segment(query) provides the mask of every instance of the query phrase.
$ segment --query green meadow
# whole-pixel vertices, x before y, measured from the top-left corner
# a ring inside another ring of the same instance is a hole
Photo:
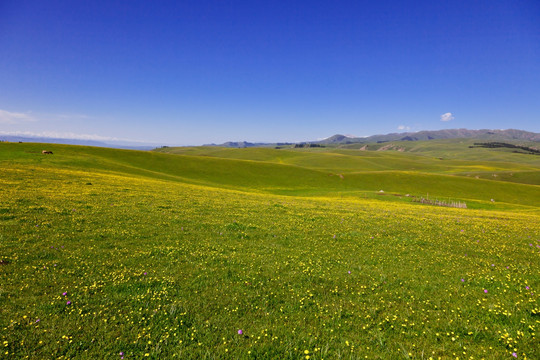
[[[237,149],[215,147],[163,148],[149,152],[50,144],[0,143],[0,359],[496,359],[540,359],[540,156],[514,153],[506,149],[469,148],[473,139],[373,144],[366,150],[357,144],[326,148],[259,148]],[[466,209],[420,204],[420,198],[468,204]]]

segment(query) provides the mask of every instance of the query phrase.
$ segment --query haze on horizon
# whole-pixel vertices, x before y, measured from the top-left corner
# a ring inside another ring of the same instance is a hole
[[[7,0],[0,5],[0,134],[76,137],[91,140],[159,143],[173,145],[196,145],[229,141],[273,142],[298,141],[323,138],[337,133],[364,136],[384,133],[452,128],[487,129],[516,128],[540,133],[540,3],[534,0],[460,1],[445,3],[426,1],[345,1],[338,4],[329,1],[281,3],[198,1],[131,2],[101,1],[75,3],[64,0],[49,2]]]

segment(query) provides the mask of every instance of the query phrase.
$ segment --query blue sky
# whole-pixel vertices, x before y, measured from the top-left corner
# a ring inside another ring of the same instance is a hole
[[[268,142],[314,140],[338,133],[360,136],[394,132],[462,128],[519,129],[540,132],[540,4],[537,0],[415,1],[93,1],[88,2],[3,0],[0,4],[0,134],[31,134],[104,140],[117,139],[172,145],[195,145],[239,140]]]

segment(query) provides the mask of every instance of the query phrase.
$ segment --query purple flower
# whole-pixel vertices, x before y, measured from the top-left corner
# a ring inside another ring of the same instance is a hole
[[[66,296],[67,294],[67,292],[63,292],[62,295],[62,296]]]
[[[65,304],[70,305],[71,303],[71,301],[67,301],[67,303]]]
[[[486,289],[484,289],[484,293],[488,293],[488,290]]]
[[[334,240],[336,237],[336,235],[333,235]]]
[[[529,290],[529,286],[526,286],[526,289]]]
[[[514,352],[512,354],[513,357],[517,358],[517,354],[518,353]]]
[[[351,274],[351,271],[349,269],[348,274]]]
[[[125,354],[122,352],[120,352],[119,355],[122,356]]]
[[[40,319],[36,319],[35,323],[36,321],[36,323],[40,322]]]
[[[147,275],[147,272],[144,272],[144,275]]]
[[[240,328],[238,331],[239,336],[240,335],[244,334],[243,333],[243,332]]]
[[[461,278],[461,282],[465,282],[465,279],[463,278]]]

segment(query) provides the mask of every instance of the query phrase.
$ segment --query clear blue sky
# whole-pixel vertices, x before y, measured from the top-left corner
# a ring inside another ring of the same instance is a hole
[[[450,128],[491,129],[516,128],[540,133],[540,0],[410,1],[57,1],[0,0],[0,133],[72,136],[100,139],[113,138],[172,145],[192,145],[242,140],[271,142],[313,140],[338,133],[364,136],[382,133]]]

